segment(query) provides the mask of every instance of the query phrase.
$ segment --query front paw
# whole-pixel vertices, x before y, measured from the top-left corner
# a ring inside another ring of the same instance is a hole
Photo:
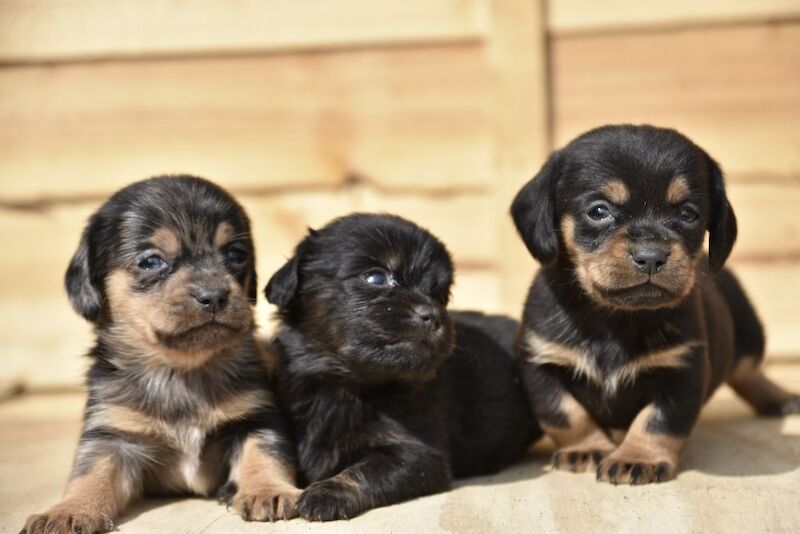
[[[334,480],[328,479],[311,484],[302,493],[297,503],[297,511],[300,516],[309,521],[329,521],[343,519],[349,519],[363,512],[365,508],[357,488],[351,485],[344,484]]]
[[[608,482],[615,485],[620,484],[640,485],[667,481],[674,477],[676,469],[674,465],[665,461],[645,461],[639,458],[638,459],[619,457],[613,455],[600,462],[596,472],[597,481]]]
[[[67,504],[59,504],[42,514],[36,514],[29,516],[20,534],[60,534],[64,533],[75,534],[90,534],[108,532],[114,528],[113,518],[103,514],[77,507],[72,507]]]
[[[571,447],[568,447],[557,450],[553,455],[551,463],[551,467],[558,470],[566,470],[571,472],[580,473],[596,469],[600,464],[603,458],[609,454],[610,450],[589,448],[590,449]]]
[[[257,491],[250,491],[237,488],[236,484],[231,482],[222,487],[218,495],[219,499],[232,509],[246,521],[269,521],[286,520],[297,517],[296,503],[300,493],[300,489],[288,488],[279,489],[271,488],[262,489]]]

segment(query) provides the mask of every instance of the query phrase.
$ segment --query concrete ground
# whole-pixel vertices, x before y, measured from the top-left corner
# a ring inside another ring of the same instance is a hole
[[[747,407],[725,387],[711,400],[685,450],[681,472],[676,480],[664,484],[639,487],[617,487],[596,483],[593,475],[547,471],[546,466],[550,446],[544,441],[523,462],[495,476],[459,481],[451,491],[372,511],[349,521],[313,525],[300,519],[272,524],[246,523],[211,499],[148,500],[138,503],[117,521],[120,533],[224,533],[243,532],[412,533],[576,532],[715,533],[800,532],[800,415],[779,419],[760,419],[751,415]],[[57,501],[65,483],[79,431],[83,394],[24,395],[0,403],[0,532],[18,532],[28,514],[42,511]],[[800,365],[771,365],[767,373],[785,385],[800,391]]]

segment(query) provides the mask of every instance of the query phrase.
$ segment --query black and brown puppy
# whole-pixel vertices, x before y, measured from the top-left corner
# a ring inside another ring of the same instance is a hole
[[[205,180],[186,176],[166,176],[138,182],[116,193],[92,216],[66,274],[66,288],[75,310],[94,324],[97,340],[89,355],[94,360],[86,378],[89,392],[84,425],[70,479],[62,501],[43,513],[29,517],[24,533],[107,532],[131,500],[142,494],[212,494],[224,485],[224,498],[247,520],[268,520],[290,517],[299,491],[294,485],[293,452],[270,391],[263,357],[254,340],[253,304],[258,293],[249,220],[237,202],[220,188]]]
[[[308,484],[297,503],[298,515],[310,520],[348,519],[366,510],[447,489],[452,478],[494,472],[521,456],[529,444],[539,435],[515,371],[512,346],[516,323],[507,318],[446,311],[454,269],[448,251],[433,235],[410,222],[395,216],[359,214],[337,219],[319,231],[312,231],[297,247],[294,256],[273,276],[265,290],[269,301],[278,306],[281,325],[277,338],[282,352],[278,391],[297,442],[299,466]]]
[[[511,210],[516,226],[531,254],[543,264],[530,290],[516,347],[532,409],[558,448],[553,459],[554,467],[576,471],[596,469],[598,481],[639,484],[667,480],[675,475],[679,454],[704,402],[724,380],[764,415],[799,411],[798,398],[769,381],[759,369],[764,349],[764,332],[752,307],[731,271],[722,269],[736,238],[736,219],[727,198],[720,168],[702,149],[674,130],[629,125],[603,127],[586,133],[552,155],[537,176],[518,193]],[[701,250],[708,230],[710,249],[708,257]]]

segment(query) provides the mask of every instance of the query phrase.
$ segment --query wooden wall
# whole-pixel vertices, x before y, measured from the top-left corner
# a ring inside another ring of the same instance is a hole
[[[306,230],[353,211],[387,211],[405,215],[430,228],[450,245],[459,271],[453,298],[456,306],[499,311],[520,306],[533,262],[524,255],[505,212],[517,187],[540,162],[547,148],[544,35],[538,2],[499,0],[411,0],[394,4],[367,0],[272,2],[205,0],[188,4],[174,0],[78,0],[66,3],[55,0],[0,1],[0,239],[10,253],[0,265],[0,337],[4,344],[3,380],[51,388],[77,383],[85,363],[79,356],[91,341],[90,329],[70,310],[62,288],[62,275],[87,216],[114,190],[137,179],[161,173],[193,173],[218,181],[241,199],[255,223],[261,286],[286,258]],[[505,251],[511,248],[527,265],[523,277],[503,276]],[[258,314],[264,324],[270,310],[262,300]]]
[[[411,217],[439,235],[452,249],[458,268],[453,305],[517,314],[535,266],[514,234],[506,210],[515,191],[537,170],[549,148],[560,146],[585,129],[608,122],[648,122],[680,128],[709,150],[726,168],[742,230],[733,263],[755,296],[771,334],[770,357],[800,356],[794,305],[800,286],[800,223],[794,209],[800,197],[800,6],[797,1],[720,0],[700,3],[564,0],[409,0],[404,2],[201,0],[189,4],[175,0],[1,0],[0,19],[0,240],[7,255],[0,264],[0,337],[4,350],[0,385],[21,382],[38,389],[76,385],[85,363],[79,356],[91,340],[90,328],[69,310],[61,278],[86,218],[110,192],[134,180],[166,172],[186,172],[208,177],[231,189],[244,203],[255,224],[261,285],[281,263],[307,228],[354,210],[388,211]],[[262,301],[258,314],[265,324],[269,309]]]

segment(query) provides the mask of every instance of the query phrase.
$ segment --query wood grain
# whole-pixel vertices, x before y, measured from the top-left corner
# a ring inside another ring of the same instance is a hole
[[[758,181],[771,180],[798,182],[800,177],[800,24],[795,22],[730,27],[686,29],[660,32],[561,37],[552,40],[552,53],[555,144],[560,147],[580,133],[603,123],[648,123],[676,128],[688,135],[720,162],[732,180]]]
[[[641,31],[647,29],[704,24],[723,24],[791,19],[800,18],[800,3],[795,0],[705,0],[701,2],[690,0],[644,2],[637,0],[612,0],[600,3],[590,0],[548,0],[548,27],[551,32],[561,35],[585,32]]]
[[[0,69],[0,200],[35,201],[44,197],[107,194],[136,179],[164,172],[189,172],[212,178],[228,187],[301,189],[313,185],[336,187],[357,179],[402,189],[445,190],[455,187],[480,188],[493,181],[491,86],[480,45],[452,46],[247,57],[31,66]]]
[[[329,2],[315,0],[269,1],[241,0],[193,0],[190,5],[178,0],[41,0],[4,0],[0,5],[0,62],[19,62],[194,54],[296,49],[308,49],[429,42],[456,42],[479,39],[487,29],[486,0],[408,0],[401,2],[376,2],[368,0],[340,0]]]

